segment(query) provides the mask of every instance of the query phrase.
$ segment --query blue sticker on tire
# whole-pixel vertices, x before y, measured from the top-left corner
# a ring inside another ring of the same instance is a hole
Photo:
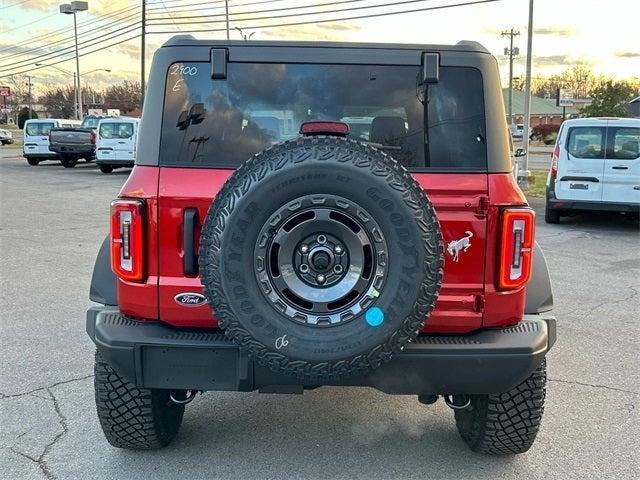
[[[368,309],[365,315],[365,320],[369,326],[376,327],[381,325],[384,321],[384,312],[380,308],[376,307],[371,307],[373,308]]]

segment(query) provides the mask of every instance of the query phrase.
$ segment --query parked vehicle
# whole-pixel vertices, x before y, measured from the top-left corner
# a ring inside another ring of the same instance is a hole
[[[545,219],[547,223],[559,223],[561,216],[571,215],[581,211],[601,211],[624,212],[638,215],[640,208],[640,119],[622,118],[583,118],[567,120],[562,124],[552,155],[552,163],[547,179]]]
[[[522,124],[509,124],[509,129],[513,138],[516,139],[522,139],[523,137],[524,129],[524,125]],[[529,138],[531,138],[532,133],[532,129],[530,126],[529,128]]]
[[[542,141],[546,145],[551,145],[555,144],[560,125],[552,124],[540,124],[533,127],[532,132],[530,136],[531,140],[538,140]]]
[[[14,142],[13,137],[13,135],[11,131],[6,129],[0,129],[0,144],[3,145],[11,144]]]
[[[96,163],[103,173],[111,173],[115,168],[130,167],[134,166],[138,125],[140,119],[128,117],[116,117],[99,120],[97,131],[96,156]]]
[[[545,396],[545,356],[555,341],[555,318],[548,313],[554,301],[544,256],[534,239],[534,214],[514,180],[497,62],[482,45],[465,41],[454,46],[333,43],[199,41],[188,35],[173,38],[155,53],[140,127],[136,165],[111,207],[111,234],[106,237],[96,260],[89,297],[99,304],[87,312],[87,332],[96,345],[95,395],[99,420],[107,440],[114,446],[141,450],[165,446],[177,435],[187,403],[200,391],[218,390],[298,393],[325,385],[373,387],[389,394],[416,395],[421,403],[431,404],[441,397],[454,410],[457,428],[471,450],[493,454],[522,453],[531,447],[540,424]],[[352,138],[348,125],[338,119],[372,116],[369,131]],[[253,117],[293,121],[299,135],[267,121],[261,127]]]
[[[50,150],[57,153],[64,168],[73,168],[81,157],[88,162],[92,161],[95,157],[96,137],[97,126],[102,117],[90,116],[86,116],[79,127],[64,127],[52,128],[49,133],[49,138]]]
[[[24,135],[23,140],[23,156],[31,166],[37,166],[41,161],[50,160],[59,160],[58,154],[50,149],[49,136],[51,129],[56,128],[74,128],[81,124],[78,120],[56,119],[32,119],[26,121],[23,128]]]

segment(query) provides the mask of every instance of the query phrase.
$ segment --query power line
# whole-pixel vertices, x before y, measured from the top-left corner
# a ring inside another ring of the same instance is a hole
[[[0,35],[4,35],[6,34],[23,28],[45,20],[54,16],[58,15],[58,13],[52,13],[52,14],[42,17],[38,19],[18,26],[11,29],[0,32]]]
[[[194,3],[183,5],[170,6],[171,9],[177,8],[190,7],[185,10],[172,10],[173,13],[189,12],[224,8],[224,1],[216,1],[212,2]],[[229,8],[238,8],[262,4],[269,4],[278,3],[289,0],[258,0],[250,2],[238,4],[229,4]],[[164,10],[160,7],[153,7],[146,9],[150,12]],[[204,6],[203,8],[193,8],[191,7]],[[212,5],[220,4],[220,6],[212,6]]]
[[[139,6],[130,6],[115,11],[103,16],[82,22],[78,22],[78,27],[84,27],[106,21],[139,8]],[[47,39],[72,30],[70,27],[64,27],[34,38],[30,38],[22,41],[23,44],[30,45],[34,42],[41,42]],[[70,38],[61,39],[48,43],[46,46],[62,43],[66,41],[73,41],[73,37],[68,37]],[[0,52],[19,49],[19,46],[8,46],[0,49]],[[4,56],[4,59],[11,58],[8,56]],[[86,31],[83,34],[91,33]],[[38,48],[43,48],[43,46],[39,46]],[[21,55],[22,53],[16,54]]]
[[[9,64],[0,65],[0,68],[4,69],[11,68],[21,68],[33,63],[37,60],[40,62],[45,62],[54,58],[57,58],[73,52],[75,45],[73,45],[49,53],[43,54],[24,60],[17,61]],[[134,24],[119,28],[106,34],[101,34],[97,36],[78,43],[78,48],[96,45],[106,40],[112,39],[118,36],[124,35],[133,31],[139,28],[139,22],[134,23]]]
[[[358,3],[371,0],[340,0],[319,4],[303,5],[261,10],[256,10],[249,12],[239,12],[231,13],[230,16],[254,14],[296,10],[344,4]],[[375,8],[381,6],[385,6],[408,3],[413,3],[430,1],[432,0],[408,0],[410,1],[396,2],[390,4],[372,5],[361,6],[352,8],[354,10],[368,8]],[[214,14],[212,15],[202,15],[182,16],[178,17],[180,20],[192,18],[213,17],[224,17],[226,14]],[[306,13],[305,15],[317,13],[332,13],[338,11],[345,11],[350,9],[342,9],[342,10],[311,12]],[[303,15],[302,14],[282,15],[286,16]],[[149,19],[150,21],[159,20],[161,19]],[[193,22],[182,22],[188,24]],[[273,19],[278,17],[269,17]]]
[[[444,9],[488,3],[493,3],[502,0],[476,0],[474,1],[430,7],[426,7],[390,12],[385,12],[346,17],[327,19],[321,19],[298,22],[249,26],[241,27],[246,30],[283,27],[320,23],[365,19],[404,14],[409,13],[415,13],[427,11]],[[200,33],[224,31],[227,29],[191,29],[187,30],[183,30],[182,33]],[[178,33],[174,30],[160,31],[147,32],[150,34],[165,34]],[[214,22],[200,22],[203,23],[222,23],[219,21]]]
[[[16,2],[16,3],[0,7],[0,10],[2,10],[17,6],[21,5],[25,3],[30,0],[22,0],[18,2]]]
[[[122,40],[121,40],[99,48],[86,52],[79,54],[79,57],[81,57],[107,49],[138,38],[141,36],[138,34]],[[74,59],[72,58],[65,59],[43,65],[38,67],[11,73],[6,75],[4,75],[0,78],[7,77],[24,74],[29,72],[43,68],[50,67]]]

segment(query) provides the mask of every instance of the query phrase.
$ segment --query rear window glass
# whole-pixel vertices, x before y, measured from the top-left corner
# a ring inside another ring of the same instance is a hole
[[[609,147],[607,150],[607,158],[618,159],[636,159],[640,157],[640,128],[609,127]]]
[[[604,158],[604,153],[603,149],[604,143],[604,127],[574,127],[569,130],[567,148],[570,155],[577,158],[591,159],[596,158]]]
[[[97,127],[100,120],[100,118],[98,117],[85,117],[82,122],[81,126],[83,127],[81,128],[95,128]]]
[[[48,123],[50,122],[44,123],[39,122],[37,123],[28,123],[25,129],[27,136],[48,136],[51,129],[54,128],[54,123]]]
[[[419,66],[326,65],[314,64],[228,64],[227,80],[211,80],[209,63],[181,63],[170,66],[167,77],[162,129],[160,162],[165,165],[234,167],[270,145],[297,137],[301,123],[313,120],[334,120],[349,124],[351,138],[375,144],[409,168],[470,169],[486,169],[484,103],[481,73],[473,68],[441,67],[439,83],[432,85],[427,103],[416,82]]]
[[[110,122],[108,123],[101,123],[99,129],[99,134],[101,138],[106,139],[125,139],[133,137],[133,124],[126,122]]]

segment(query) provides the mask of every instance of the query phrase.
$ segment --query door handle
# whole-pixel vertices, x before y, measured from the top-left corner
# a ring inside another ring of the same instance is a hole
[[[198,217],[197,208],[186,208],[183,213],[183,250],[184,254],[183,261],[183,270],[186,275],[196,275],[198,272],[198,258],[195,249],[195,233]]]
[[[630,167],[626,166],[613,166],[612,169],[617,170],[626,170]]]

